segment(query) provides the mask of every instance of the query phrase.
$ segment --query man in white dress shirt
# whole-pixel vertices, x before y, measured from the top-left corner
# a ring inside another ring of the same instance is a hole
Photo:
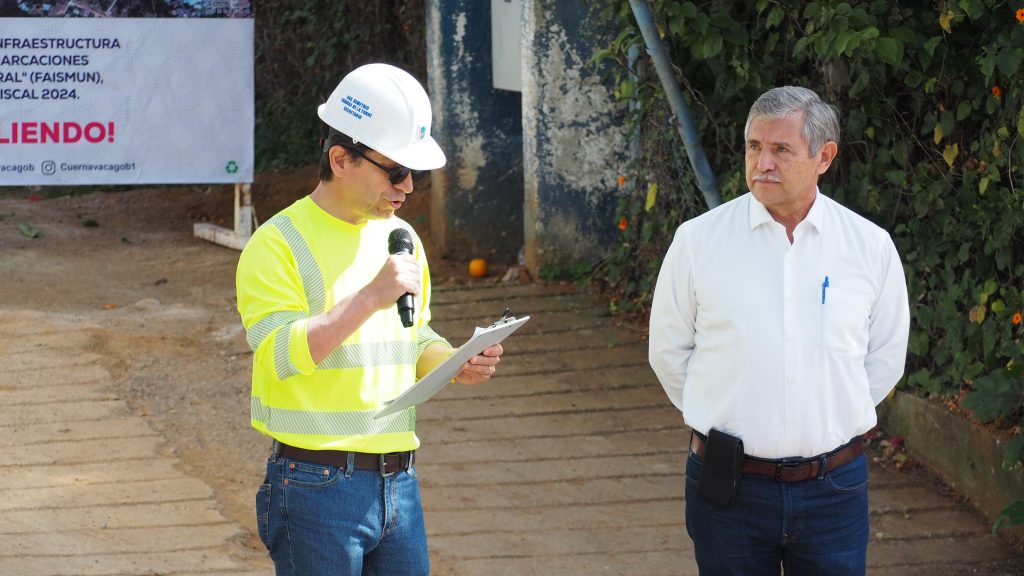
[[[745,129],[746,194],[680,225],[665,257],[655,290],[650,322],[650,362],[669,397],[693,431],[687,464],[686,521],[701,574],[779,574],[780,565],[787,575],[864,575],[868,537],[867,466],[861,436],[876,425],[875,409],[903,375],[909,328],[908,298],[901,260],[887,232],[820,193],[816,184],[838,154],[839,114],[809,89],[787,86],[765,92],[751,107]],[[726,442],[739,438],[744,456],[717,458],[738,446]],[[709,446],[716,459],[705,460]]]

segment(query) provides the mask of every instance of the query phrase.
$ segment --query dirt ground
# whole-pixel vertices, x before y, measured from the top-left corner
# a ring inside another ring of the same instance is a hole
[[[92,340],[94,351],[108,358],[116,392],[170,442],[163,450],[181,460],[184,473],[207,481],[216,491],[225,516],[251,529],[253,492],[261,480],[268,441],[249,427],[250,355],[235,308],[234,273],[239,253],[229,248],[210,250],[211,245],[192,236],[192,223],[211,222],[230,228],[233,216],[232,186],[176,186],[47,198],[50,192],[25,189],[0,189],[0,308],[40,311],[104,327]],[[253,186],[253,202],[260,222],[312,190],[316,182],[315,165],[284,172],[258,176]],[[421,182],[399,214],[414,225],[429,248],[428,181]],[[499,267],[483,280],[469,279],[465,263],[430,259],[435,284],[494,282],[504,270]],[[259,540],[251,532],[245,545],[263,555]],[[31,239],[18,226],[29,225],[39,233]],[[3,369],[17,370],[17,358],[5,360]]]

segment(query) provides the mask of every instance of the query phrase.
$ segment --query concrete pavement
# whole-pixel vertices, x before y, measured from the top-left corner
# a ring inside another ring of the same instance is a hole
[[[519,286],[438,291],[432,309],[438,333],[454,336],[471,334],[472,325],[492,319],[508,305],[517,316],[532,315],[532,320],[505,342],[506,353],[498,376],[488,385],[475,388],[451,386],[418,410],[418,429],[424,443],[419,460],[432,553],[439,574],[508,576],[617,574],[678,576],[697,574],[684,524],[684,466],[689,432],[648,367],[645,334],[614,326],[597,300],[564,287]],[[871,535],[868,574],[883,576],[963,574],[1024,574],[1024,558],[990,533],[988,522],[970,508],[943,494],[934,484],[873,465],[870,474]]]
[[[0,575],[67,576],[75,575],[200,574],[215,576],[267,574],[267,563],[247,552],[239,543],[247,528],[226,520],[220,513],[213,491],[202,479],[188,477],[177,469],[177,458],[166,455],[165,441],[113,391],[111,374],[105,366],[103,350],[91,340],[95,327],[79,318],[33,312],[0,311],[0,460]]]
[[[419,458],[434,574],[458,576],[608,575],[679,576],[697,574],[684,524],[683,470],[688,432],[647,365],[644,334],[615,326],[597,301],[569,287],[528,285],[437,289],[433,311],[437,330],[459,344],[475,325],[495,319],[505,308],[534,318],[506,342],[506,356],[496,379],[482,387],[451,386],[419,409],[419,431],[424,443]],[[163,439],[111,389],[111,374],[104,366],[104,350],[90,342],[90,324],[72,316],[5,311],[0,316],[0,507],[0,575],[198,574],[241,575],[273,573],[265,556],[254,557],[242,543],[255,527],[231,522],[218,512],[217,496],[204,479],[184,475]],[[872,466],[870,574],[883,576],[965,574],[1007,575],[1024,573],[1024,558],[990,533],[988,523],[967,506],[941,493],[934,484]]]

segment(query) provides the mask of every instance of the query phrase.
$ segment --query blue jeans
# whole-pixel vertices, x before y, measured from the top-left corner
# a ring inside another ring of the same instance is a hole
[[[867,459],[864,455],[817,478],[799,482],[778,482],[768,476],[742,475],[733,506],[724,510],[697,495],[698,481],[703,463],[702,458],[690,453],[686,468],[685,511],[687,531],[693,541],[697,564],[702,575],[779,575],[781,566],[787,576],[796,575],[864,576],[866,568],[866,552],[868,540]]]
[[[421,576],[429,574],[429,561],[418,481],[414,467],[384,478],[378,471],[325,466],[276,456],[268,459],[266,477],[256,496],[257,523],[260,537],[274,561],[277,576]]]

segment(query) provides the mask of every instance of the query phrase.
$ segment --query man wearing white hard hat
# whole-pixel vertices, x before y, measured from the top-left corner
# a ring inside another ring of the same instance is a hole
[[[415,407],[375,420],[374,413],[455,351],[430,328],[430,278],[423,246],[412,227],[394,215],[414,188],[412,172],[442,168],[446,158],[430,134],[432,114],[427,93],[411,75],[388,64],[367,64],[347,74],[317,112],[329,131],[321,152],[319,185],[309,194],[270,219],[256,231],[239,258],[237,278],[238,309],[254,354],[250,421],[255,429],[275,439],[265,478],[256,496],[257,527],[280,575],[424,575],[430,572],[414,454],[420,443],[415,433]],[[467,362],[456,379],[465,384],[485,383],[494,373],[503,348],[496,344]]]

